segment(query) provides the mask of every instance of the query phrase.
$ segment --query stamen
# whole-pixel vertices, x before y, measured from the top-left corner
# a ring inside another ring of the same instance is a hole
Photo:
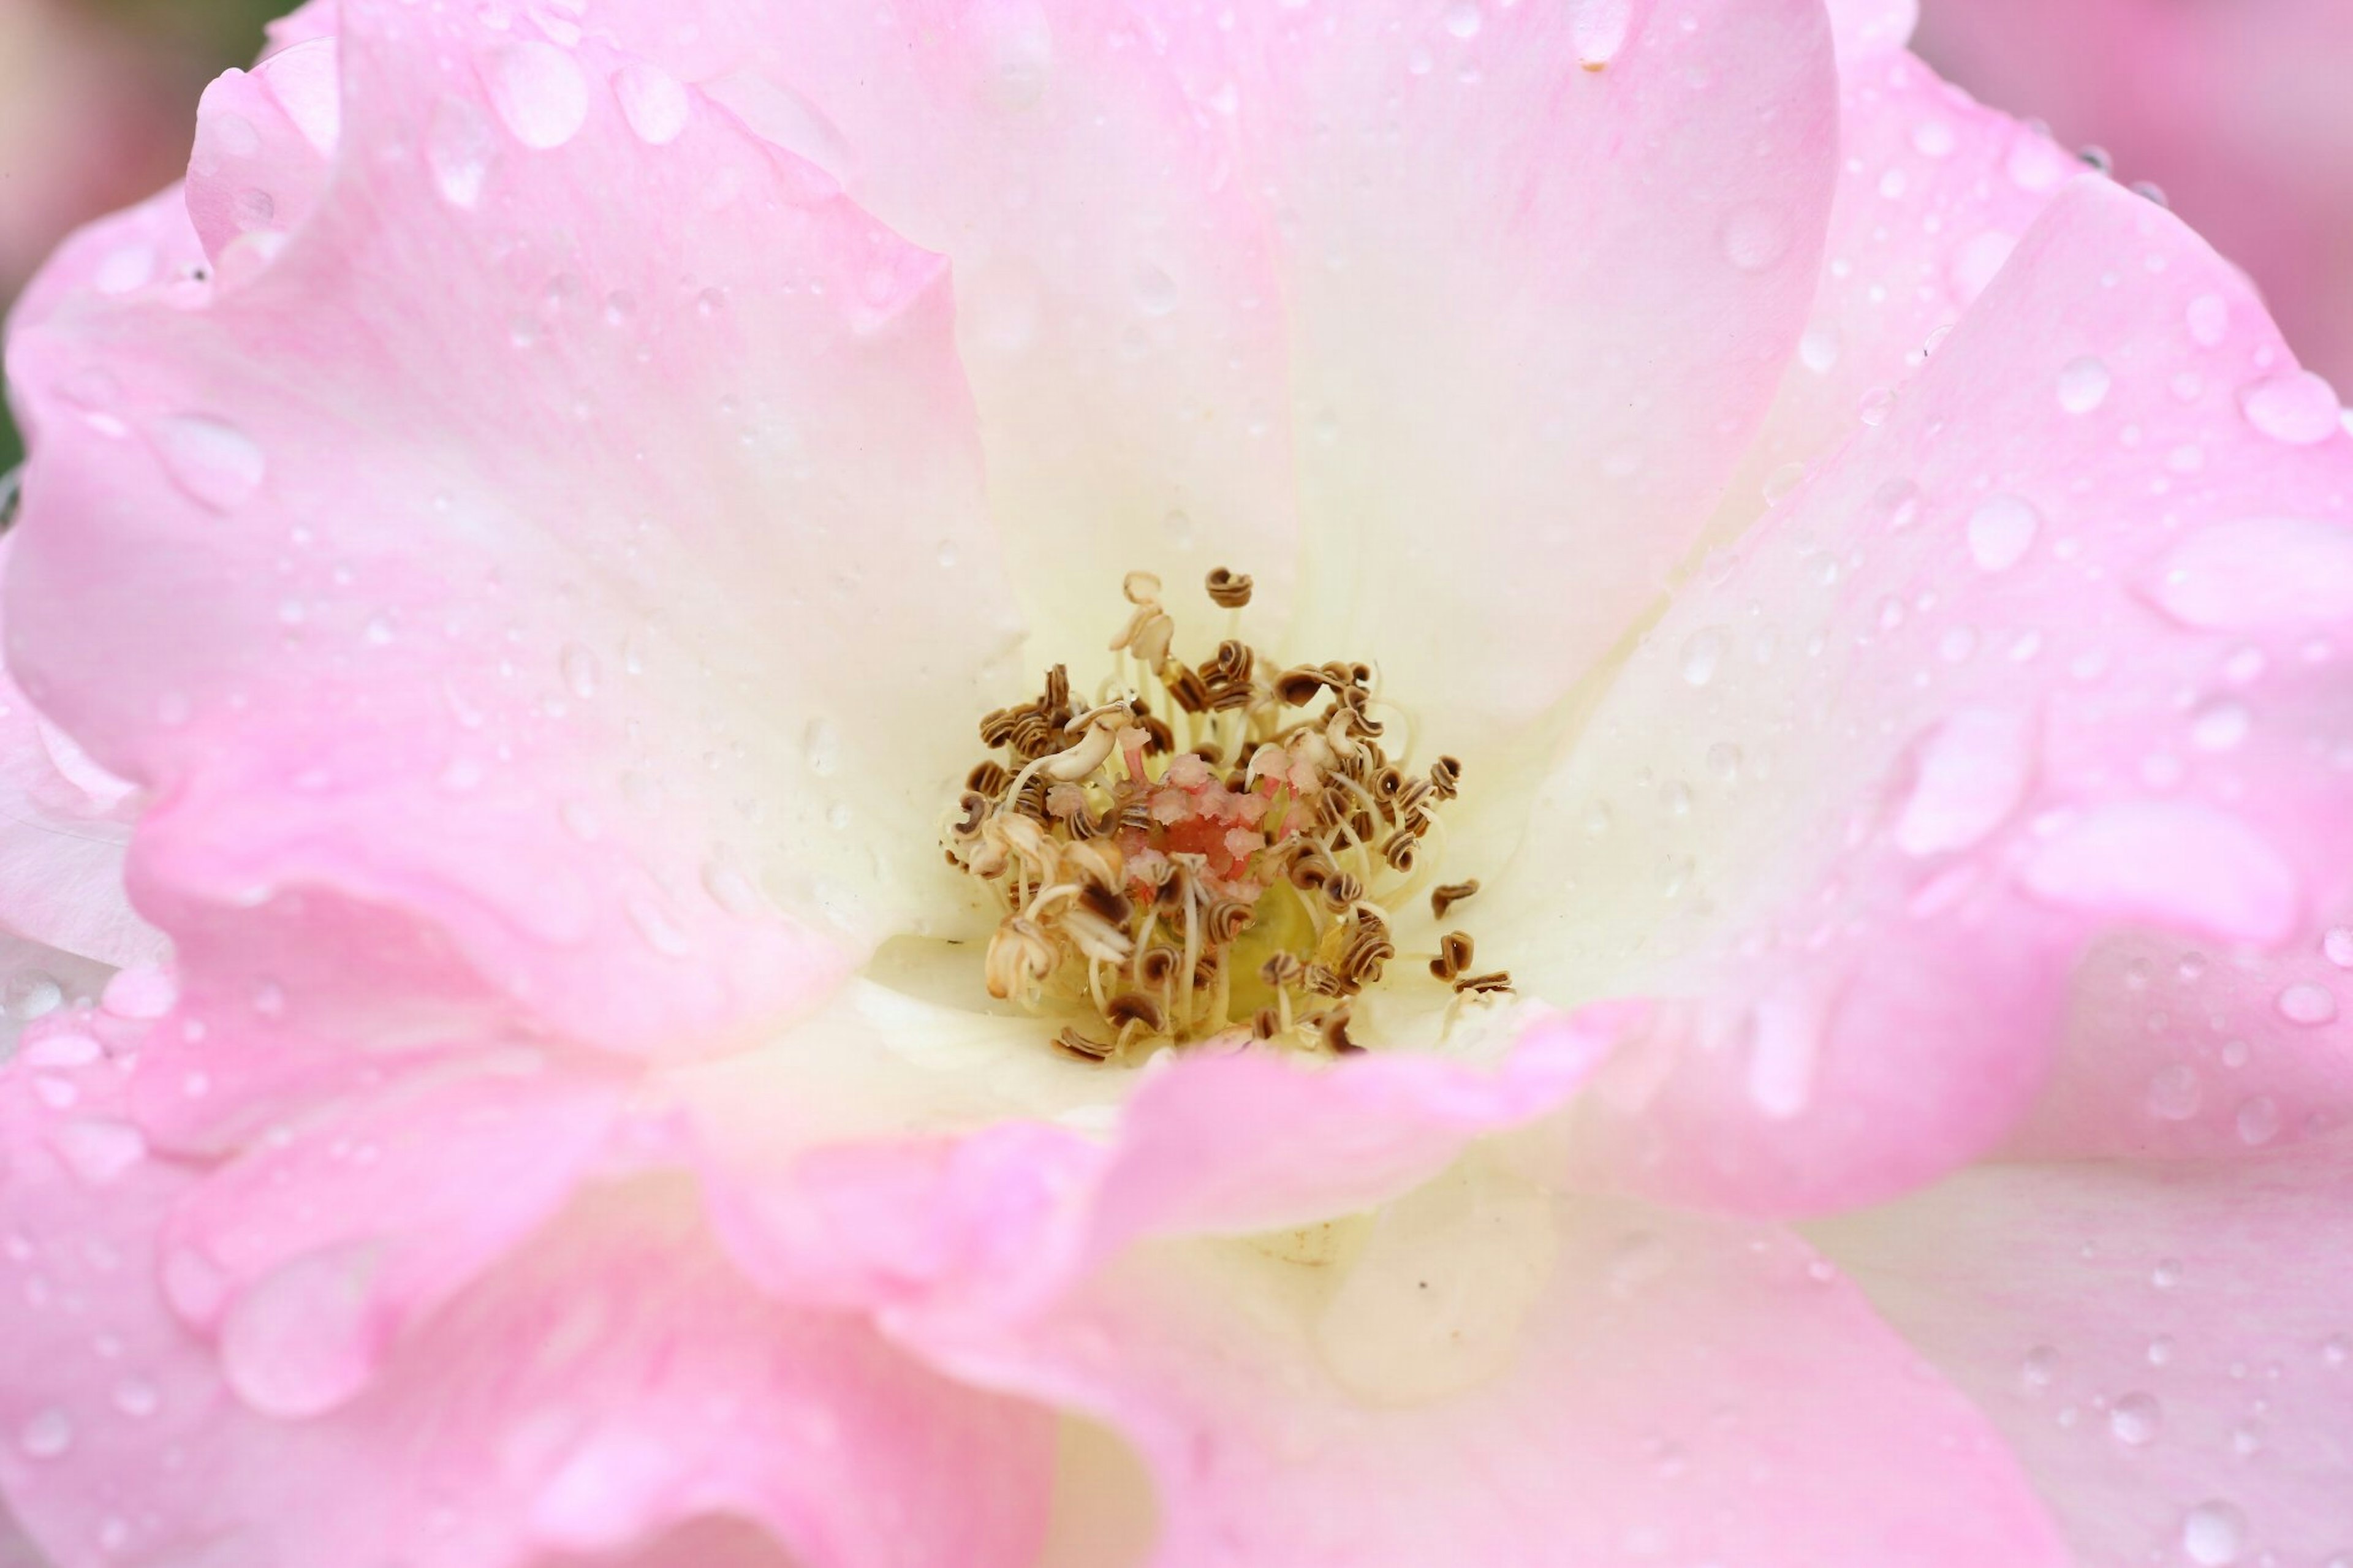
[[[1416,897],[1446,843],[1438,809],[1460,792],[1461,764],[1446,757],[1421,772],[1390,752],[1375,668],[1354,660],[1271,668],[1250,645],[1230,634],[1196,666],[1175,653],[1176,626],[1156,576],[1134,572],[1122,584],[1132,613],[1110,648],[1123,657],[1089,707],[1075,707],[1066,668],[1050,668],[1039,697],[983,717],[978,734],[997,756],[976,763],[940,831],[949,860],[993,887],[1005,912],[983,961],[989,993],[1042,1013],[1073,1018],[1052,1037],[1056,1048],[1084,1062],[1135,1061],[1155,1050],[1221,1038],[1352,1055],[1351,999],[1383,978],[1398,951],[1394,912]],[[1509,986],[1505,972],[1470,975],[1472,942],[1459,930],[1442,937],[1428,972],[1456,1005]],[[1220,567],[1204,584],[1210,600],[1234,616],[1250,602],[1251,579]],[[1442,885],[1428,896],[1437,919],[1479,887],[1472,880]],[[1388,984],[1425,984],[1416,973]]]

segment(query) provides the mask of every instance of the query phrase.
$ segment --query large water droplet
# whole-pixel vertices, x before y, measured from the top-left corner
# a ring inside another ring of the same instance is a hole
[[[2353,926],[2339,926],[2329,929],[2324,935],[2321,945],[2323,956],[2338,968],[2353,969]]]
[[[853,153],[849,141],[816,104],[794,89],[756,72],[740,71],[702,84],[703,93],[727,109],[754,134],[806,161],[834,183],[847,179],[853,165]]]
[[[1579,0],[1572,22],[1572,45],[1581,68],[1589,70],[1604,69],[1623,47],[1630,24],[1631,0]]]
[[[2258,1096],[2246,1100],[2239,1106],[2234,1117],[2235,1131],[2242,1142],[2250,1146],[2262,1146],[2276,1137],[2284,1123],[2284,1116],[2278,1102],[2269,1097]]]
[[[481,62],[481,72],[498,116],[516,140],[528,147],[543,150],[556,148],[570,141],[585,124],[589,106],[587,86],[579,67],[570,55],[551,44],[533,40],[506,43],[490,50]]]
[[[2243,1510],[2225,1500],[2210,1500],[2192,1508],[2184,1517],[2181,1531],[2181,1546],[2189,1562],[2200,1568],[2224,1568],[2238,1562],[2247,1543],[2249,1524]]]
[[[148,426],[151,440],[169,477],[188,496],[211,510],[227,513],[250,500],[265,478],[266,461],[261,448],[248,434],[225,421],[205,416],[185,415],[160,418]]]
[[[2321,984],[2300,982],[2287,985],[2277,994],[2276,1006],[2282,1016],[2299,1026],[2316,1026],[2328,1023],[2337,1016],[2338,1005],[2334,993]]]
[[[1693,634],[1684,641],[1680,655],[1679,667],[1682,677],[1688,684],[1696,687],[1705,686],[1714,679],[1726,650],[1729,637],[1722,626],[1708,626]]]
[[[2105,400],[2111,386],[2111,375],[2104,363],[2095,357],[2085,356],[2073,360],[2062,369],[2057,383],[2057,396],[2062,408],[2071,414],[2084,414],[2096,409]]]
[[[2162,1426],[2162,1411],[2158,1401],[2149,1394],[2135,1392],[2125,1394],[2116,1399],[2109,1412],[2109,1429],[2116,1440],[2129,1447],[2142,1447],[2154,1440]]]
[[[146,1141],[138,1129],[131,1124],[109,1119],[83,1119],[67,1122],[50,1132],[51,1143],[65,1164],[81,1181],[94,1186],[109,1184],[142,1161],[147,1152]]]
[[[2250,423],[2264,435],[2289,445],[2314,445],[2327,440],[2342,428],[2338,399],[2327,382],[2310,372],[2296,371],[2267,378],[2242,388],[2239,395],[2240,405]]]
[[[2049,903],[2112,916],[2152,920],[2225,939],[2270,943],[2282,940],[2293,930],[2300,902],[2300,882],[2293,868],[2267,839],[2237,816],[2191,800],[2117,802],[2085,812],[2040,845],[2021,875],[2026,889]]]
[[[1989,498],[1975,509],[1967,522],[1967,537],[1971,557],[1981,569],[1990,572],[2005,571],[2021,560],[2034,542],[2040,524],[2040,515],[2031,503],[2015,495],[2002,494]]]
[[[494,148],[488,119],[471,100],[447,95],[436,103],[426,137],[426,158],[438,192],[445,200],[461,209],[472,210],[480,201]]]
[[[373,1317],[371,1289],[378,1256],[375,1244],[358,1244],[306,1255],[280,1267],[238,1296],[222,1323],[218,1351],[225,1377],[241,1400],[266,1415],[296,1418],[315,1415],[342,1405],[364,1385],[376,1363],[383,1335]]]
[[[1953,713],[1927,738],[1919,753],[1916,782],[1895,829],[1896,845],[1908,855],[1922,857],[1969,848],[2006,820],[2023,797],[2031,774],[2036,747],[2032,715],[2013,710],[1970,709]]]
[[[2254,517],[2209,525],[2168,551],[2145,591],[2158,606],[2176,620],[2197,628],[2276,634],[2353,618],[2353,527],[2306,518]]]
[[[1157,316],[1171,313],[1179,303],[1179,291],[1176,280],[1166,270],[1150,260],[1139,260],[1132,270],[1130,281],[1132,295],[1139,310],[1147,315]]]
[[[628,124],[636,135],[651,145],[666,145],[683,132],[691,115],[691,100],[683,85],[672,75],[649,62],[636,61],[621,68],[613,78],[613,88]]]

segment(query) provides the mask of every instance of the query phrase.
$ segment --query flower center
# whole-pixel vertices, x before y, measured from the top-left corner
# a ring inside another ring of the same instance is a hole
[[[979,738],[995,754],[974,768],[943,837],[951,862],[990,885],[1004,910],[984,970],[991,995],[1072,1019],[1054,1039],[1059,1049],[1089,1061],[1137,1061],[1162,1047],[1250,1039],[1344,1055],[1362,1048],[1350,1036],[1351,1002],[1396,959],[1398,916],[1425,896],[1439,925],[1479,882],[1438,883],[1442,808],[1460,791],[1461,764],[1443,755],[1421,772],[1383,747],[1385,704],[1372,667],[1350,661],[1273,668],[1230,634],[1204,662],[1190,666],[1172,651],[1176,631],[1155,575],[1134,572],[1123,585],[1132,614],[1110,645],[1117,665],[1087,704],[1074,700],[1066,667],[1053,667],[1038,699],[984,717]],[[1472,938],[1452,929],[1427,954],[1430,982],[1451,991],[1449,1006],[1510,989],[1505,972],[1474,973]],[[1220,568],[1208,574],[1206,593],[1237,628],[1252,581]]]

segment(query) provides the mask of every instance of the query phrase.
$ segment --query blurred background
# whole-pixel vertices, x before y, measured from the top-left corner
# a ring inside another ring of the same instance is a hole
[[[2345,390],[2353,379],[2353,0],[1925,0],[1916,48],[1947,76],[1993,105],[2047,122],[2064,143],[2093,148],[2121,180],[2156,184],[2173,207],[2254,277],[2303,361]],[[220,70],[250,61],[260,48],[262,23],[293,0],[0,0],[0,308],[5,308],[51,247],[74,226],[171,183],[185,161],[201,88]],[[15,426],[0,414],[0,473],[20,456]]]

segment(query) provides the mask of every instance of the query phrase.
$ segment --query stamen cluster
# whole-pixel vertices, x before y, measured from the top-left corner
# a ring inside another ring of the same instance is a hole
[[[1372,667],[1346,661],[1271,668],[1248,644],[1230,635],[1197,665],[1180,658],[1157,577],[1135,572],[1123,584],[1132,614],[1110,647],[1119,666],[1087,703],[1074,698],[1065,666],[1050,669],[1039,698],[985,716],[978,733],[996,755],[976,765],[943,836],[950,861],[992,886],[1005,912],[987,951],[986,981],[991,995],[1076,1018],[1055,1039],[1064,1052],[1098,1063],[1226,1037],[1349,1053],[1351,1003],[1398,956],[1393,917],[1430,880],[1443,837],[1438,809],[1460,792],[1461,764],[1447,756],[1419,772],[1383,748],[1385,705]],[[1455,930],[1440,938],[1428,971],[1461,997],[1509,990],[1504,972],[1472,973],[1472,939]],[[1236,622],[1251,597],[1251,580],[1221,568],[1208,574],[1207,595]],[[1435,887],[1429,895],[1436,920],[1479,888],[1475,879]]]

